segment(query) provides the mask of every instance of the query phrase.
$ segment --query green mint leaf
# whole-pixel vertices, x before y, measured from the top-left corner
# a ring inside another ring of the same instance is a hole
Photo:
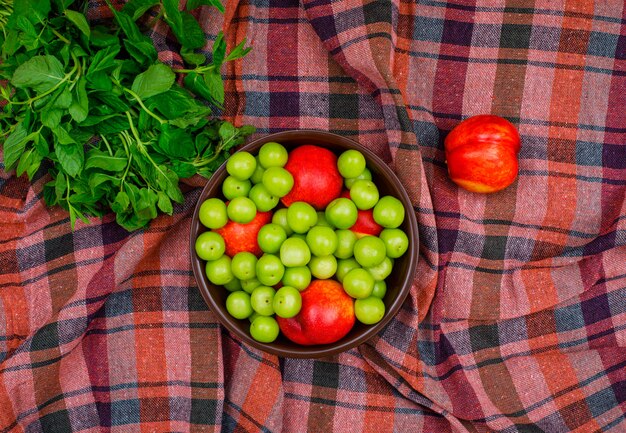
[[[174,201],[181,204],[184,200],[182,193],[178,186],[179,179],[175,172],[169,169],[163,165],[159,165],[156,170],[157,180],[157,185],[160,189],[164,190],[169,197]]]
[[[226,43],[222,30],[217,35],[217,36],[212,48],[212,62],[216,69],[219,70],[224,61],[226,50]]]
[[[68,109],[71,105],[73,100],[72,93],[68,86],[65,84],[59,88],[51,108]]]
[[[155,185],[157,184],[157,176],[155,172],[155,166],[142,152],[135,144],[131,144],[129,149],[133,159],[133,167],[141,176],[148,184]]]
[[[135,204],[135,211],[138,217],[142,219],[150,220],[156,218],[157,214],[156,205],[158,200],[158,196],[154,191],[147,188],[141,188],[138,192],[138,198]]]
[[[106,171],[117,172],[124,170],[128,163],[128,159],[122,155],[112,156],[107,153],[103,152],[98,149],[92,149],[87,152],[84,167],[85,170],[92,168],[98,168]]]
[[[120,50],[120,45],[110,45],[98,51],[93,57],[87,70],[86,76],[89,78],[96,74],[96,73],[103,72],[107,73],[116,68],[117,66],[115,59],[118,54]]]
[[[97,186],[93,188],[90,187],[88,182],[87,185],[88,191],[83,191],[83,188],[80,188],[80,192],[75,192],[70,195],[69,202],[79,208],[84,212],[89,214],[93,214],[98,213],[94,206],[103,195],[102,187]],[[99,185],[105,184],[107,180],[103,180]],[[75,188],[76,191],[79,188]]]
[[[130,55],[138,62],[142,65],[148,65],[154,63],[157,59],[158,55],[154,46],[150,40],[139,40],[135,41],[131,40],[124,40],[124,46]]]
[[[131,0],[123,6],[122,11],[131,17],[135,21],[145,14],[148,10],[160,3],[160,0]]]
[[[211,92],[209,88],[206,84],[202,76],[195,72],[189,72],[185,77],[183,81],[186,88],[195,94],[211,102],[212,98]]]
[[[41,111],[41,121],[43,125],[51,129],[55,127],[59,124],[64,113],[62,109],[51,107]]]
[[[151,110],[159,112],[167,119],[171,125],[185,129],[192,129],[201,128],[203,124],[207,122],[208,117],[211,113],[211,108],[201,103],[199,99],[195,99],[188,91],[178,86],[174,86],[168,91],[150,98],[144,102]]]
[[[108,121],[110,119],[117,117],[126,119],[126,117],[118,114],[99,115],[95,115],[89,114],[85,120],[80,123],[80,127],[88,127],[96,125],[102,122]],[[127,127],[129,122],[126,122]]]
[[[165,124],[161,126],[161,132],[157,141],[158,147],[165,155],[175,158],[193,158],[195,151],[195,147],[194,142],[190,134],[183,129]]]
[[[70,5],[74,3],[75,0],[53,0],[54,5],[57,10],[61,13],[65,11]]]
[[[159,209],[163,212],[171,216],[173,212],[173,208],[172,203],[170,199],[166,194],[161,191],[158,191],[158,200],[157,204]]]
[[[132,17],[122,12],[118,12],[111,4],[109,0],[106,0],[108,5],[112,12],[116,21],[124,33],[128,37],[124,41],[124,45],[131,56],[141,64],[152,64],[158,57],[157,52],[150,38],[141,33],[139,28],[132,18]]]
[[[8,137],[4,143],[4,160],[5,170],[7,171],[11,169],[19,159],[24,151],[28,138],[28,132],[24,126],[23,122],[19,122],[13,131]]]
[[[84,157],[82,145],[75,142],[74,143],[64,144],[59,143],[55,145],[55,154],[63,170],[71,177],[76,177],[80,172],[82,168]]]
[[[169,123],[174,126],[185,129],[188,128],[196,128],[201,127],[202,123],[207,119],[201,119],[194,115],[186,116],[177,118],[170,121]],[[207,112],[210,113],[210,110]]]
[[[58,53],[58,57],[62,60],[64,67],[68,67],[70,60],[70,45],[68,44],[64,44]]]
[[[65,174],[60,173],[56,173],[56,176],[54,184],[54,189],[56,197],[56,201],[58,202],[62,201],[65,197],[68,185],[68,181]]]
[[[104,72],[100,71],[93,74],[86,76],[90,90],[97,90],[105,92],[110,92],[113,88],[113,84],[111,78]]]
[[[224,143],[228,142],[234,139],[235,136],[237,132],[236,128],[229,122],[225,121],[221,124],[221,125],[218,132],[221,139]]]
[[[192,176],[196,173],[196,169],[194,165],[188,162],[181,161],[177,160],[173,160],[171,163],[172,170],[176,173],[179,178],[187,178]]]
[[[139,28],[132,18],[132,17],[127,14],[123,12],[119,12],[110,2],[109,0],[105,0],[115,19],[118,24],[128,39],[133,40],[137,40],[142,39],[144,35],[141,32]]]
[[[216,8],[222,13],[224,13],[225,9],[222,3],[218,0],[188,0],[186,7],[187,7],[187,10],[192,10],[204,5],[217,7]]]
[[[78,143],[82,145],[87,145],[93,137],[93,132],[87,129],[85,129],[75,125],[71,125],[71,134],[74,140]],[[68,122],[68,126],[70,125]]]
[[[128,213],[116,213],[116,223],[126,230],[130,232],[144,228],[150,221],[144,219],[140,219],[136,214]]]
[[[192,50],[184,46],[183,45],[180,52],[181,56],[186,63],[192,65],[201,65],[205,63],[207,59],[205,55],[201,53],[196,53]]]
[[[113,176],[103,173],[97,172],[93,173],[89,176],[88,185],[91,190],[95,190],[103,186],[102,185],[107,183],[110,184],[110,189],[113,188],[119,187],[121,180],[118,176]]]
[[[224,102],[224,84],[221,75],[219,71],[214,68],[204,75],[204,80],[206,85],[209,90],[211,97],[212,101],[221,107]]]
[[[90,222],[87,218],[80,210],[73,206],[68,203],[69,208],[70,218],[71,229],[74,230],[77,218],[87,224]]]
[[[55,135],[56,141],[60,144],[76,144],[76,141],[63,126],[57,125],[53,128],[51,128],[54,135]]]
[[[169,66],[161,63],[150,66],[147,70],[136,77],[132,85],[131,90],[143,100],[152,96],[165,92],[171,88],[176,78],[174,73]]]
[[[203,164],[210,160],[214,160],[214,159],[218,158],[221,153],[221,148],[222,147],[218,148],[217,143],[211,143],[210,145],[206,146],[200,155],[200,159],[199,161]]]
[[[208,123],[204,129],[203,128],[202,134],[207,136],[208,139],[212,141],[218,141],[219,139],[219,129],[222,123],[222,121],[218,119],[213,119],[212,121]]]
[[[183,26],[183,21],[181,13],[179,9],[179,0],[162,0],[162,3],[164,11],[164,19],[171,29],[179,42],[182,44],[183,37],[185,30]]]
[[[16,0],[12,2],[13,4],[13,14],[10,20],[15,18],[16,20],[19,16],[23,16],[29,19],[32,23],[36,25],[47,18],[51,10],[50,0]]]
[[[69,206],[69,209],[68,209],[70,217],[70,224],[72,231],[74,230],[77,217],[75,209],[73,207]]]
[[[238,59],[243,57],[253,48],[251,47],[244,48],[246,43],[246,38],[244,38],[228,55],[226,58],[226,61],[230,61]]]
[[[76,214],[80,219],[83,223],[88,224],[90,223],[88,217],[87,219],[87,215],[83,214],[86,213],[90,211],[89,207],[85,207],[85,209],[79,209],[76,207],[74,207],[74,210]]]
[[[38,32],[32,22],[25,16],[17,16],[15,23],[16,28],[22,32],[19,38],[24,38],[24,35],[34,39],[38,38]],[[24,39],[22,39],[22,40],[24,44]]]
[[[51,128],[54,135],[55,144],[55,148],[54,152],[63,170],[72,177],[76,177],[81,172],[84,160],[84,155],[83,144],[76,141],[64,126],[58,125],[55,127]],[[80,137],[81,141],[86,137]]]
[[[86,57],[90,56],[80,44],[75,43],[70,45],[71,49],[71,52],[77,57]]]
[[[140,132],[144,132],[147,131],[151,128],[152,124],[152,118],[145,110],[141,110],[139,113],[139,117],[137,123],[137,128]]]
[[[127,117],[117,114],[101,116],[90,116],[81,123],[80,126],[88,128],[92,126],[91,130],[96,134],[105,134],[103,135],[116,134],[119,132],[126,131],[130,128]]]
[[[50,181],[44,185],[43,192],[43,194],[44,200],[47,206],[52,206],[56,205],[58,201],[57,200],[55,194],[54,185],[54,181]]]
[[[6,29],[7,31],[5,40],[2,43],[2,58],[6,59],[14,55],[20,48],[22,44],[19,38],[17,30],[13,29]]]
[[[17,166],[16,171],[16,176],[21,176],[25,171],[29,179],[31,180],[39,168],[44,157],[38,153],[36,149],[32,148],[25,152],[21,157]]]
[[[239,129],[239,134],[245,137],[246,136],[248,136],[256,132],[256,127],[255,127],[251,125],[242,125]]]
[[[221,150],[225,152],[243,142],[243,137],[240,136],[238,129],[233,126],[230,122],[224,121],[219,129],[219,134],[222,141],[221,146]]]
[[[34,147],[35,147],[38,153],[44,157],[48,157],[48,156],[50,152],[49,148],[49,144],[47,138],[42,136],[42,134],[37,132],[32,133],[35,134],[33,138],[34,143]]]
[[[44,157],[37,152],[33,152],[32,156],[30,159],[30,163],[26,171],[28,177],[31,182],[35,175],[38,171],[41,166],[41,162],[42,162]]]
[[[182,25],[183,31],[182,35],[182,40],[179,40],[184,47],[191,49],[203,48],[206,43],[206,36],[195,17],[188,12],[184,11],[181,14]]]
[[[120,81],[124,81],[129,80],[137,75],[142,72],[145,68],[136,62],[131,59],[126,59],[124,60],[117,60],[118,66],[117,68],[113,70],[112,75],[116,80]]]
[[[22,45],[28,50],[35,50],[41,46],[41,41],[39,32],[35,28],[32,22],[28,18],[23,16],[19,16],[16,20],[16,27],[21,31],[18,36],[19,42]]]
[[[129,205],[130,205],[134,208],[136,207],[136,203],[138,199],[138,196],[139,190],[136,185],[133,184],[128,182],[125,182],[123,186],[125,193],[126,193],[129,200]]]
[[[22,154],[15,170],[16,176],[21,176],[27,169],[30,164],[30,159],[34,151],[33,147]]]
[[[126,211],[130,204],[130,200],[128,194],[124,191],[119,191],[117,194],[113,203],[111,203],[111,209],[116,213],[121,213]]]
[[[32,129],[33,124],[34,120],[37,116],[37,114],[31,109],[27,109],[23,111],[24,116],[22,120],[24,127],[28,130]]]
[[[217,147],[213,145],[209,145],[204,148],[200,155],[203,160],[206,159],[210,159],[214,157],[216,153],[217,149]]]
[[[195,139],[195,146],[197,154],[201,155],[210,143],[210,137],[208,133],[204,131],[200,132],[202,133],[196,134]]]
[[[97,91],[99,92],[92,92],[90,95],[95,106],[99,102],[103,103],[107,106],[111,108],[117,113],[123,113],[129,110],[130,108],[123,100],[113,94],[109,92]]]
[[[69,102],[66,95],[61,96],[67,88],[67,84],[62,83],[59,87],[50,94],[44,96],[35,100],[32,106],[35,110],[39,110],[43,111],[58,108],[66,108],[65,105],[71,103],[71,94]]]
[[[31,88],[38,92],[44,92],[49,90],[60,83],[64,78],[63,66],[57,58],[51,55],[35,56],[19,66],[14,73],[11,82],[15,87],[22,88]]]
[[[228,154],[221,152],[217,157],[206,162],[202,167],[198,169],[197,173],[202,176],[208,178],[227,160]]]
[[[67,9],[64,13],[68,20],[72,22],[88,39],[91,35],[91,30],[86,18],[82,13],[72,10]]]
[[[86,119],[88,115],[89,105],[89,101],[88,96],[86,90],[86,85],[87,83],[85,77],[80,77],[75,88],[73,92],[71,105],[70,105],[68,110],[71,117],[78,123],[82,122]]]
[[[210,109],[206,107],[197,100],[192,97],[187,91],[177,86],[173,86],[170,90],[147,99],[144,103],[152,110],[156,109],[167,119],[172,120],[189,115],[200,117],[205,117],[210,113]]]
[[[112,46],[120,46],[119,38],[116,34],[112,34],[109,28],[99,25],[91,28],[91,34],[90,41],[91,45],[96,47],[101,48]]]

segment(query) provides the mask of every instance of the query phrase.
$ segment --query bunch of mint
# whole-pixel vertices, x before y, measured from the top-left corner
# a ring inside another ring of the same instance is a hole
[[[185,10],[179,10],[178,0],[130,0],[119,12],[106,0],[114,15],[112,20],[94,25],[86,19],[87,2],[71,0],[20,0],[13,3],[13,12],[0,17],[1,41],[0,88],[0,143],[3,147],[5,171],[15,168],[18,176],[26,173],[31,181],[38,171],[47,168],[52,180],[45,185],[43,195],[48,206],[58,205],[67,210],[73,227],[77,218],[87,221],[87,216],[101,216],[113,210],[118,224],[130,231],[144,227],[160,212],[172,214],[173,204],[184,201],[178,180],[198,174],[208,178],[229,155],[229,149],[242,143],[255,129],[250,126],[235,127],[215,114],[224,102],[224,87],[220,71],[223,63],[246,56],[245,39],[227,54],[224,36],[220,33],[214,42],[209,62],[201,50],[207,44],[206,35],[190,11],[205,4],[225,11],[219,0],[189,0]],[[163,19],[177,39],[185,66],[179,70],[159,61],[154,44],[138,23],[152,16],[152,23]],[[185,74],[181,85],[176,74]]]

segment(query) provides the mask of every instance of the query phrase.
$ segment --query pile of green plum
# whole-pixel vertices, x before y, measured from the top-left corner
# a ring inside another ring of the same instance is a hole
[[[213,197],[204,201],[199,208],[199,220],[207,229],[196,238],[195,249],[198,257],[206,262],[205,272],[208,280],[230,292],[226,299],[226,309],[235,319],[250,319],[250,336],[259,342],[268,343],[276,339],[280,331],[275,315],[284,318],[296,317],[302,308],[301,292],[307,288],[313,279],[335,279],[341,283],[345,292],[354,299],[354,313],[357,320],[365,324],[376,324],[385,314],[384,296],[387,290],[385,279],[392,273],[394,261],[408,251],[409,239],[400,227],[406,215],[402,201],[390,195],[381,196],[362,153],[354,149],[344,150],[337,158],[337,168],[343,179],[344,193],[330,202],[323,211],[304,201],[295,201],[286,207],[281,201],[294,187],[294,177],[285,167],[290,154],[281,143],[269,142],[263,145],[256,156],[246,151],[235,152],[226,163],[227,176],[221,186],[223,198]],[[231,256],[227,254],[227,242],[245,243],[247,239],[227,239],[231,235],[224,227],[233,223],[250,226],[248,233],[256,230],[256,244]],[[361,212],[369,212],[379,230],[374,234],[354,230]],[[261,214],[265,219],[255,228]]]

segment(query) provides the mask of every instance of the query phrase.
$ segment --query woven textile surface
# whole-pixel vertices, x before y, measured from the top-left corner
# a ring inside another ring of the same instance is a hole
[[[373,340],[338,356],[316,360],[279,359],[243,344],[219,324],[200,296],[191,269],[188,248],[191,215],[205,178],[184,179],[185,202],[170,216],[160,216],[144,231],[129,233],[117,226],[112,215],[78,223],[73,233],[66,211],[45,207],[41,190],[48,179],[43,172],[32,183],[0,169],[0,432],[258,432],[625,432],[626,424],[626,9],[622,1],[516,0],[475,2],[426,0],[228,0],[225,16],[205,6],[196,11],[207,31],[207,53],[219,29],[226,32],[231,48],[246,36],[254,48],[246,58],[223,69],[227,101],[223,116],[237,124],[255,124],[258,136],[282,130],[312,128],[336,132],[361,142],[391,165],[410,195],[419,224],[420,254],[416,279],[400,312]],[[458,189],[448,178],[443,149],[444,136],[465,117],[485,113],[501,115],[517,126],[522,138],[519,178],[511,187],[489,196]],[[164,61],[179,63],[165,28],[158,24],[151,34]],[[110,17],[104,1],[91,1],[90,20]]]

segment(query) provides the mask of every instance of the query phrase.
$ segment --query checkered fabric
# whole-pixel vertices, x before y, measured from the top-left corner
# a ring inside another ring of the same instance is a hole
[[[78,224],[72,233],[66,212],[43,206],[44,172],[32,183],[0,170],[0,432],[376,432],[502,433],[625,432],[626,424],[626,11],[623,1],[539,0],[470,1],[408,0],[228,0],[225,17],[206,7],[197,10],[211,43],[219,29],[226,29],[231,47],[247,36],[254,48],[244,60],[224,68],[227,105],[223,115],[237,124],[255,124],[258,136],[287,129],[313,128],[335,132],[357,140],[377,153],[394,169],[410,194],[419,223],[420,255],[416,280],[400,313],[372,341],[330,359],[304,360],[278,358],[249,347],[221,327],[200,296],[190,268],[188,249],[190,216],[204,180],[186,180],[185,200],[172,217],[161,216],[146,230],[130,234],[116,226],[112,215]],[[491,195],[471,194],[448,180],[442,143],[446,133],[467,116],[482,113],[503,115],[517,126],[522,138],[519,179],[509,188]],[[157,26],[152,34],[164,60],[175,62],[164,28]],[[105,2],[93,0],[90,11],[91,19],[107,17]]]

